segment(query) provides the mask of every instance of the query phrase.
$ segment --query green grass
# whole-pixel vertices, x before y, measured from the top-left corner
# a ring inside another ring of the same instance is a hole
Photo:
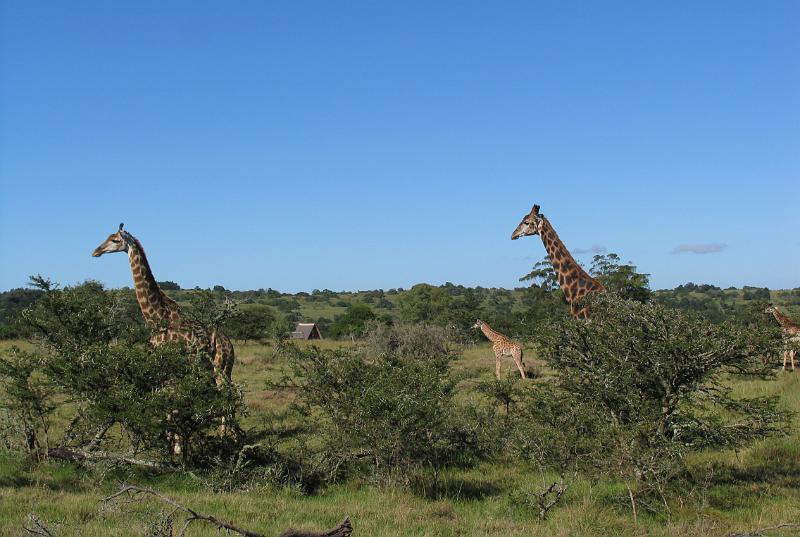
[[[58,536],[72,535],[78,527],[82,536],[144,535],[148,520],[165,508],[153,502],[106,506],[99,500],[116,490],[116,483],[123,480],[155,488],[195,509],[221,517],[267,535],[275,535],[290,526],[312,529],[334,526],[344,515],[350,516],[357,536],[413,536],[688,535],[723,536],[800,520],[800,421],[796,420],[792,436],[763,440],[740,453],[716,452],[697,454],[688,461],[691,469],[715,465],[712,477],[672,504],[672,518],[642,512],[635,524],[621,484],[610,480],[577,480],[544,523],[538,520],[534,496],[554,478],[521,463],[485,463],[471,469],[446,471],[437,484],[430,480],[419,480],[409,488],[380,487],[354,482],[335,486],[308,497],[292,489],[275,489],[265,485],[234,493],[212,493],[204,476],[156,475],[136,470],[88,471],[69,464],[48,463],[33,467],[17,455],[0,450],[0,535],[27,535],[21,527],[28,513],[36,512]],[[286,396],[267,390],[265,380],[278,380],[288,369],[268,345],[238,345],[234,379],[243,384],[252,421],[287,404]],[[488,344],[465,348],[462,357],[453,364],[460,398],[472,397],[476,383],[494,376],[494,358]],[[749,396],[779,394],[783,407],[800,413],[800,372],[779,374],[776,382],[748,380],[731,383],[737,394]],[[546,376],[549,372],[538,363],[532,350],[526,350],[525,362]],[[217,535],[211,528],[195,525],[189,535]],[[517,374],[510,359],[503,363],[504,374]],[[348,344],[322,340],[321,345],[331,347]],[[782,535],[791,535],[791,529],[784,529]]]

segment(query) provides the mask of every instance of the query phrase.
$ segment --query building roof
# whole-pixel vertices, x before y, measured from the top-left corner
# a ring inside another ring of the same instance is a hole
[[[318,328],[315,323],[297,323],[295,330],[292,335],[293,338],[298,339],[310,339],[315,337],[321,339],[321,334]]]

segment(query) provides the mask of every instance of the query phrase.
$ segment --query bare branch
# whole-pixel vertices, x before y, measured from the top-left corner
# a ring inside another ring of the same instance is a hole
[[[88,451],[64,447],[59,447],[46,450],[46,455],[53,458],[75,462],[90,461],[107,461],[122,462],[137,466],[143,466],[153,468],[165,468],[166,466],[157,462],[149,460],[136,458],[103,451]]]
[[[28,523],[30,526],[23,524],[23,529],[29,533],[36,536],[45,537],[55,537],[44,524],[38,516],[38,515],[31,513],[28,516]]]
[[[544,491],[538,494],[537,502],[540,508],[539,515],[540,520],[544,520],[549,510],[557,504],[569,487],[569,483],[565,483],[563,475],[558,482],[554,482]]]
[[[800,524],[792,523],[782,523],[777,525],[769,527],[757,529],[750,532],[744,533],[734,533],[729,535],[729,537],[764,537],[764,533],[784,528],[800,528]]]
[[[219,519],[212,515],[203,514],[183,505],[168,497],[154,490],[130,485],[123,485],[119,491],[103,499],[103,502],[108,502],[125,495],[131,496],[139,494],[150,495],[182,512],[188,515],[183,527],[178,535],[182,537],[191,523],[197,521],[209,523],[213,525],[219,530],[231,531],[247,537],[266,537],[265,535],[245,529],[232,523]],[[289,529],[282,533],[278,537],[349,537],[352,532],[352,527],[347,517],[335,527],[323,532],[312,532]]]

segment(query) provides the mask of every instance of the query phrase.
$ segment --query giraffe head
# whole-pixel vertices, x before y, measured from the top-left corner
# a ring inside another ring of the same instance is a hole
[[[774,314],[777,309],[773,304],[768,304],[764,311],[764,313],[770,314]]]
[[[540,206],[535,204],[529,214],[525,215],[513,233],[512,232],[511,240],[515,240],[523,236],[536,235],[540,233],[543,225],[543,216],[539,212]]]
[[[127,231],[123,231],[123,223],[121,223],[117,232],[112,234],[92,252],[92,257],[99,257],[104,254],[118,252],[128,252],[130,235]]]
[[[473,326],[472,325],[471,329],[482,328],[484,324],[483,320],[477,319]]]

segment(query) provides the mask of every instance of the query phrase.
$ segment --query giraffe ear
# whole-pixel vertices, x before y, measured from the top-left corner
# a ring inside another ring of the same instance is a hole
[[[540,206],[538,205],[534,205],[532,209],[532,213],[535,215],[538,215],[539,213]]]
[[[117,231],[121,232],[123,229],[124,223],[120,223],[119,226],[119,230]]]

